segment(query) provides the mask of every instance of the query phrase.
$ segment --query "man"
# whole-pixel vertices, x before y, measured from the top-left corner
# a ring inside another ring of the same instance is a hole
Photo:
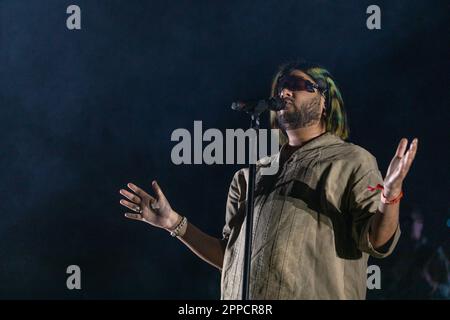
[[[368,256],[384,257],[390,254],[397,243],[399,235],[399,202],[402,196],[402,184],[415,156],[418,142],[415,138],[406,153],[407,139],[401,139],[383,182],[375,159],[369,152],[353,144],[344,141],[348,134],[346,118],[341,95],[330,73],[320,66],[303,63],[290,63],[282,67],[273,80],[272,95],[279,95],[286,103],[286,108],[271,115],[272,127],[281,129],[282,147],[277,155],[260,160],[257,165],[252,256],[250,279],[250,299],[364,299],[366,292],[366,273]],[[121,204],[139,213],[126,213],[126,217],[146,222],[169,231],[176,236],[201,258],[221,270],[221,299],[241,299],[242,273],[245,233],[245,213],[248,172],[243,168],[234,175],[228,195],[225,226],[222,239],[212,237],[204,233],[173,210],[156,182],[152,184],[157,197],[151,196],[135,185],[127,184],[133,193],[123,189],[119,192],[129,200],[121,200]],[[279,161],[278,174],[271,176],[259,174],[261,167],[270,165],[272,161]]]

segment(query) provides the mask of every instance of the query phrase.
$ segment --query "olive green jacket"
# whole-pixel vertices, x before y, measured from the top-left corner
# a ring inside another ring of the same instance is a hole
[[[374,186],[383,182],[376,160],[369,152],[330,133],[326,133],[315,138],[296,150],[284,164],[279,167],[277,175],[261,175],[261,167],[271,165],[273,161],[280,162],[280,153],[260,160],[257,164],[252,257],[251,262],[250,299],[366,299],[367,262],[369,255],[379,258],[387,257],[394,248],[400,235],[399,227],[383,253],[375,250],[369,240],[369,227],[371,219],[377,210],[380,199],[380,191],[369,191],[368,186]],[[228,240],[225,253],[221,277],[221,299],[241,299],[242,275],[244,257],[245,215],[248,169],[240,169],[234,176],[229,189],[223,237]]]

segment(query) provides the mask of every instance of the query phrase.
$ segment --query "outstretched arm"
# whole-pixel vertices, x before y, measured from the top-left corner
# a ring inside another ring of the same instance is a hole
[[[415,157],[418,145],[418,139],[416,138],[413,140],[407,152],[405,153],[408,143],[408,139],[402,138],[397,148],[396,153],[389,166],[384,182],[384,189],[381,196],[388,200],[387,201],[397,198],[402,191],[403,180],[404,180],[408,172]],[[381,247],[389,241],[396,231],[399,221],[399,202],[388,204],[381,201],[375,217],[372,221],[370,236],[370,242],[376,249]]]
[[[121,199],[120,204],[135,212],[132,213],[125,213],[125,217],[135,220],[145,222],[156,227],[164,229],[170,232],[174,230],[178,225],[183,217],[172,209],[167,199],[156,181],[153,181],[152,186],[156,197],[150,195],[142,189],[130,182],[127,186],[132,192],[124,189],[120,189],[120,193],[129,200]],[[203,232],[192,224],[188,222],[186,232],[178,237],[186,246],[202,259],[220,270],[222,269],[224,253],[227,241],[210,236]]]

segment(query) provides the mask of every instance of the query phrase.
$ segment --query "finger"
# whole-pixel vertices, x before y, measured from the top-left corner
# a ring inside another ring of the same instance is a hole
[[[141,203],[141,199],[137,196],[126,190],[122,189],[120,190],[120,194],[121,194],[133,202],[138,204]]]
[[[120,199],[120,204],[134,211],[138,212],[142,209],[139,206],[133,203],[123,199],[121,201]]]
[[[142,198],[146,197],[150,197],[151,196],[147,193],[145,191],[134,184],[132,183],[128,183],[127,186],[139,196]]]
[[[418,139],[416,138],[414,138],[411,144],[409,149],[410,155],[409,154],[411,161],[414,160],[417,150],[418,146]]]
[[[159,185],[156,181],[153,181],[152,183],[152,187],[154,191],[157,196],[158,199],[165,199],[165,196],[161,189]]]
[[[128,213],[128,212],[124,214],[125,217],[129,219],[141,221],[143,220],[142,216],[140,214]]]
[[[395,157],[400,158],[402,158],[404,155],[407,147],[408,141],[406,138],[402,138],[399,143],[396,152]]]
[[[405,157],[405,166],[404,164],[405,169],[405,173],[408,171],[411,166],[416,154],[418,145],[418,140],[416,137],[412,142],[408,151]]]

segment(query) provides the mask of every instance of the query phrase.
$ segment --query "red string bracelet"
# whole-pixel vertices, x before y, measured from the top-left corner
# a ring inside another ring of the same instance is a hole
[[[370,186],[368,186],[368,189],[369,191],[382,190],[381,195],[381,202],[385,204],[394,204],[399,202],[403,196],[403,191],[401,191],[399,195],[398,195],[392,199],[387,199],[383,192],[384,191],[384,187],[382,185],[378,184],[374,187]]]

